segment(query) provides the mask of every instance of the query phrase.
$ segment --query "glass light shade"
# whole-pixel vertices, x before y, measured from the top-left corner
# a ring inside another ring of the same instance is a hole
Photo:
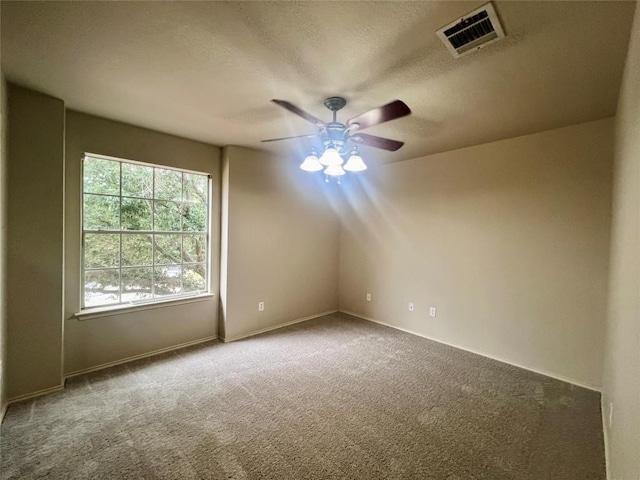
[[[341,165],[329,165],[324,171],[325,174],[331,176],[340,176],[345,175],[346,172],[344,170]]]
[[[356,172],[363,171],[367,169],[367,167],[364,162],[361,156],[354,152],[349,158],[343,168],[347,171]]]
[[[300,166],[302,170],[310,172],[315,172],[323,169],[324,168],[320,163],[317,156],[313,153],[308,155]]]
[[[319,162],[324,165],[329,166],[341,165],[344,161],[338,152],[336,148],[332,147],[328,147],[320,158]]]

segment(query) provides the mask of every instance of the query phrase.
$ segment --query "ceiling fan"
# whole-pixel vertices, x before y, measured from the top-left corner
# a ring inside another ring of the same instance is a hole
[[[351,118],[344,123],[337,122],[337,112],[347,104],[346,100],[341,97],[328,97],[323,104],[334,114],[331,122],[326,123],[318,118],[302,110],[288,101],[274,99],[273,102],[315,125],[318,130],[316,133],[263,140],[261,142],[269,142],[300,138],[312,138],[317,137],[321,140],[324,150],[319,159],[315,150],[310,153],[301,166],[302,170],[317,171],[323,169],[328,181],[328,176],[340,176],[345,174],[345,170],[350,171],[361,171],[367,168],[359,154],[356,145],[350,148],[349,143],[360,144],[375,148],[391,151],[395,151],[402,147],[404,142],[359,132],[373,126],[409,115],[411,111],[405,103],[399,100],[394,101]],[[341,156],[349,154],[349,161],[342,167],[344,160]]]

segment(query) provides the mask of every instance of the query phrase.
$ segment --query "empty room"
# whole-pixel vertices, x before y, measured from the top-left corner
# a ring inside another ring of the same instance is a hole
[[[640,6],[634,1],[0,1],[0,152],[0,479],[213,479],[640,480]]]

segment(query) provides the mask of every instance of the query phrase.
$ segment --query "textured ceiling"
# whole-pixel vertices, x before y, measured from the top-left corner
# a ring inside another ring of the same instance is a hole
[[[364,148],[363,153],[375,163],[397,161],[614,115],[635,2],[494,2],[508,37],[472,55],[453,59],[436,35],[436,30],[486,2],[13,2],[2,1],[0,13],[2,17],[1,46],[3,72],[10,81],[62,98],[69,108],[218,145],[231,144],[271,150],[284,154],[308,148],[308,140],[261,144],[260,139],[314,132],[313,126],[268,101],[273,98],[285,99],[323,119],[331,118],[322,102],[326,96],[342,95],[350,102],[337,118],[344,119],[395,99],[404,100],[414,112],[411,116],[371,128],[366,132],[406,141],[406,145],[395,154]]]

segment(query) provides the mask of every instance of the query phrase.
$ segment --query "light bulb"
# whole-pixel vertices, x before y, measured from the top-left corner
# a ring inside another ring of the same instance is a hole
[[[340,176],[345,175],[346,172],[344,170],[341,165],[329,165],[324,171],[325,174],[329,176]]]
[[[362,158],[354,148],[347,162],[344,166],[344,170],[353,172],[357,172],[366,170],[367,168]]]
[[[343,158],[340,155],[335,147],[328,147],[318,161],[322,164],[327,166],[340,165],[344,162]]]
[[[305,159],[300,166],[302,170],[310,172],[315,172],[323,169],[324,167],[321,165],[315,152],[311,152]]]

